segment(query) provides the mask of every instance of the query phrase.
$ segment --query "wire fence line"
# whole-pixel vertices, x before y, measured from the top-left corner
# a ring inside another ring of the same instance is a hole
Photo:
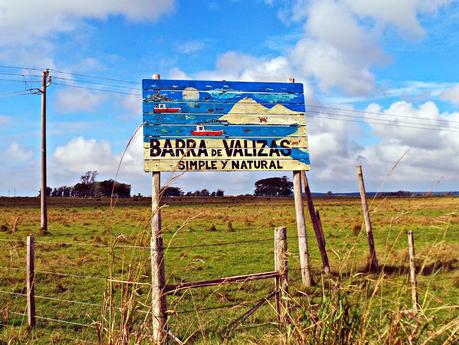
[[[151,251],[152,250],[150,246],[128,245],[116,245],[112,246],[108,244],[92,243],[79,241],[71,242],[67,242],[47,241],[35,240],[34,242],[37,244],[51,245],[80,246],[110,248],[138,249]],[[210,243],[196,244],[186,245],[164,246],[164,250],[175,249],[188,249],[205,247],[222,246],[231,245],[252,244],[256,244],[264,242],[273,242],[273,237],[269,238],[263,238],[259,239],[238,241],[222,242]],[[0,241],[7,242],[16,242],[25,243],[25,241],[17,239],[0,239]]]
[[[115,277],[108,277],[69,273],[49,270],[34,269],[35,279],[34,285],[36,286],[40,280],[37,275],[52,275],[82,279],[93,279],[108,282],[127,284],[143,285],[151,287],[151,282],[143,282],[119,279]],[[178,249],[180,250],[190,248],[240,245],[253,244],[257,244],[265,242],[272,242],[274,238],[260,238],[260,239],[197,244],[193,245],[186,245],[170,246],[165,249]],[[176,309],[176,305],[179,305],[183,301],[179,300],[178,304],[172,303],[174,309],[172,313],[177,315],[182,314],[196,313],[227,308],[243,307],[250,304],[250,302],[239,302],[213,305],[199,308],[185,309]],[[39,300],[84,306],[95,308],[101,308],[106,305],[102,304],[91,302],[34,294],[34,298]],[[87,324],[71,320],[67,320],[41,315],[35,315],[37,320],[53,322],[82,327],[94,327],[94,324]],[[97,246],[107,248],[111,246],[89,243],[78,243],[42,241],[33,241],[41,245],[70,245],[77,246],[82,245],[90,247]],[[0,290],[0,293],[20,298],[28,297],[28,293]],[[4,242],[20,243],[24,250],[26,250],[25,241],[18,239],[0,239]],[[21,272],[27,272],[27,268],[0,266],[0,269],[12,269]],[[120,247],[149,250],[151,248],[144,246],[137,246],[125,245]],[[27,314],[14,311],[9,314],[27,318]],[[152,311],[138,311],[148,315]],[[114,308],[121,311],[120,307]]]
[[[48,300],[55,301],[78,304],[96,307],[101,307],[104,305],[100,304],[97,304],[93,303],[74,300],[65,299],[50,297],[38,295],[35,294],[34,296],[37,300],[38,299]],[[17,296],[27,297],[27,293],[21,293],[8,291],[0,290],[0,294],[5,294]]]

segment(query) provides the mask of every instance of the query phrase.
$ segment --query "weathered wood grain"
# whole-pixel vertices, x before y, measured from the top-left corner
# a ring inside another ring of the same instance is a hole
[[[194,124],[198,123],[207,124],[224,124],[227,122],[218,119],[226,114],[220,113],[221,114],[201,113],[186,113],[166,114],[144,113],[144,121],[149,124],[153,125],[182,124]],[[245,113],[239,113],[236,115],[243,115],[250,119],[251,123],[265,126],[276,125],[306,125],[306,119],[304,114],[300,113],[296,115],[275,114]]]

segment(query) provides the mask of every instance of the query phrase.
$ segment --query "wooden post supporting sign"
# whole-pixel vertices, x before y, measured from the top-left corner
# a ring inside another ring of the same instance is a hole
[[[293,174],[294,196],[295,208],[296,214],[297,232],[299,247],[300,266],[301,270],[302,280],[303,284],[307,287],[313,286],[313,283],[310,265],[310,258],[307,239],[305,219],[304,212],[303,200],[301,188],[301,171],[294,171]]]
[[[329,274],[330,270],[329,261],[325,246],[325,242],[322,231],[320,222],[315,211],[311,193],[307,179],[306,172],[302,171],[302,181],[304,185],[303,187],[306,199],[308,209],[311,220],[320,252],[323,266],[323,270],[325,274]]]
[[[362,206],[368,241],[369,248],[370,254],[370,258],[369,271],[377,271],[379,268],[379,266],[376,254],[374,242],[372,225],[369,212],[368,205],[366,198],[366,193],[363,176],[362,167],[361,165],[357,165],[357,172]]]
[[[306,230],[306,224],[305,219],[301,183],[301,171],[293,171],[294,198],[296,215],[297,229],[299,248],[300,265],[303,284],[307,287],[313,286],[312,272],[311,274],[310,263],[309,250],[308,246]],[[295,78],[289,78],[289,83],[295,83]]]
[[[167,328],[167,304],[165,290],[165,272],[163,246],[163,241],[161,227],[160,198],[160,172],[152,172],[152,209],[151,230],[152,230],[150,247],[151,253],[152,302],[153,340],[158,344],[166,344],[168,335]],[[153,79],[160,79],[160,74],[154,74]]]

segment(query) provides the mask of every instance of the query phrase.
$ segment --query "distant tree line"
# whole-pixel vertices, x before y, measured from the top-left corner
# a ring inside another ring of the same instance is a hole
[[[52,188],[47,186],[47,195],[54,197],[110,197],[113,190],[113,195],[117,197],[131,197],[131,185],[117,182],[112,179],[105,180],[100,182],[95,180],[98,174],[98,171],[89,171],[80,177],[80,181],[73,186],[63,186]]]
[[[96,181],[98,171],[88,171],[80,177],[80,181],[72,186],[63,186],[52,188],[47,186],[47,195],[54,197],[110,197],[113,190],[113,195],[117,197],[131,197],[131,185],[117,182],[112,179],[101,181]],[[281,177],[274,177],[262,179],[255,182],[255,188],[254,195],[265,197],[282,197],[291,196],[293,192],[293,183],[285,176]],[[161,189],[162,196],[167,197],[193,196],[208,197],[223,197],[225,192],[221,189],[211,192],[207,189],[185,192],[180,187],[168,186]],[[401,191],[396,193],[399,195],[406,193]],[[139,193],[137,196],[141,196]]]
[[[163,187],[162,191],[162,195],[166,197],[192,196],[200,196],[223,197],[224,195],[224,191],[220,189],[216,191],[210,192],[207,189],[197,190],[195,192],[191,192],[191,191],[186,193],[182,191],[180,187],[175,187],[169,186],[171,187]]]

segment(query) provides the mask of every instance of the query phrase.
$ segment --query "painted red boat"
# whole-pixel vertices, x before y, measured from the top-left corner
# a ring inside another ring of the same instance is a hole
[[[196,125],[196,130],[194,130],[190,133],[195,136],[220,136],[223,134],[223,130],[206,130],[204,126],[202,125],[198,125],[197,127]]]
[[[180,111],[181,109],[182,108],[176,107],[166,107],[166,105],[164,104],[158,104],[158,106],[154,108],[154,113],[176,113]]]

